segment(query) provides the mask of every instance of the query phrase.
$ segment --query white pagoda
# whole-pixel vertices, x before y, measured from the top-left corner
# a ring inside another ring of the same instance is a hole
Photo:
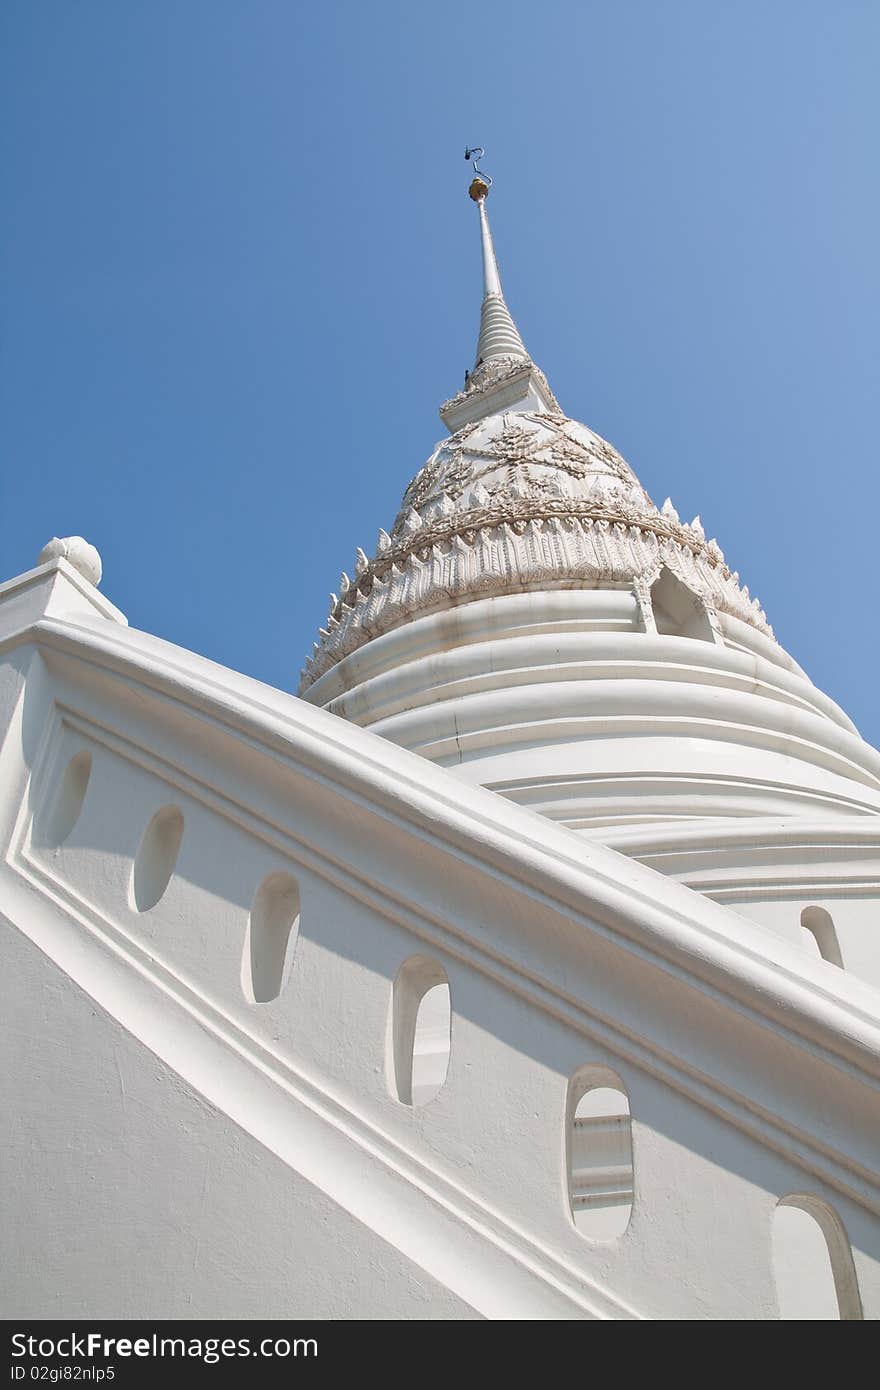
[[[449,433],[407,487],[396,520],[342,577],[295,698],[139,631],[97,590],[101,561],[81,538],[50,542],[34,569],[0,586],[0,879],[7,1175],[3,1304],[6,1317],[444,1319],[860,1319],[880,1316],[880,756],[778,644],[762,610],[700,523],[654,503],[614,447],[565,414],[525,346],[504,299],[486,211],[490,180],[476,165],[470,192],[480,220],[484,286],[475,368],[439,413]]]

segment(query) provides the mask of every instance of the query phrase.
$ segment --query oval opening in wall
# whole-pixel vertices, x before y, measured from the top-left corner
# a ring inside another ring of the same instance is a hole
[[[445,1083],[450,1059],[451,1037],[451,999],[448,978],[440,962],[417,955],[403,963],[394,982],[392,1004],[392,1062],[397,1097],[401,1103],[417,1107],[425,1105],[437,1095]]]
[[[569,1151],[569,1197],[574,1224],[584,1236],[601,1241],[618,1238],[626,1231],[632,1212],[634,1191],[631,1116],[627,1094],[617,1075],[602,1067],[585,1069],[574,1078],[570,1092]]]
[[[774,1212],[772,1233],[773,1267],[781,1320],[861,1320],[863,1316],[856,1274],[848,1238],[839,1217],[829,1204],[811,1194],[791,1194],[781,1200]]]
[[[92,756],[88,751],[82,750],[69,761],[58,786],[47,827],[47,837],[50,844],[58,846],[68,838],[80,816],[91,776]]]
[[[166,806],[154,815],[143,836],[134,861],[131,884],[131,898],[134,908],[139,912],[144,912],[155,906],[163,896],[176,866],[184,828],[184,818],[177,806]]]
[[[242,985],[246,998],[252,1003],[268,1003],[279,996],[289,976],[300,919],[300,896],[297,881],[289,874],[278,872],[270,875],[262,882],[254,898],[248,924],[242,962]]]
[[[841,968],[844,964],[833,918],[827,910],[817,905],[805,907],[801,914],[801,924],[804,938],[809,948],[823,959]]]

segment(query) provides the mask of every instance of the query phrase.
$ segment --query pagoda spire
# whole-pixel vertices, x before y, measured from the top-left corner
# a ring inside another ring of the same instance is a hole
[[[470,198],[477,204],[480,219],[483,269],[483,296],[475,368],[491,358],[500,356],[517,357],[528,360],[528,353],[504,299],[493,240],[485,205],[492,179],[478,168],[478,161],[484,153],[480,147],[467,150],[466,157],[473,159],[474,177],[469,189]]]
[[[467,149],[465,157],[473,163],[474,174],[469,190],[470,197],[477,204],[480,221],[483,273],[483,294],[476,358],[473,369],[466,373],[464,388],[440,407],[441,418],[451,432],[498,412],[559,412],[559,406],[544,376],[531,359],[505,301],[493,242],[485,205],[492,179],[480,169],[478,162],[485,154],[481,147]]]

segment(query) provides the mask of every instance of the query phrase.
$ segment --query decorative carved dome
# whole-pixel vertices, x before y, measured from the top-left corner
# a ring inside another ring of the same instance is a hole
[[[535,515],[575,514],[584,506],[591,514],[597,507],[614,512],[616,517],[641,516],[655,509],[627,463],[612,447],[586,427],[558,413],[527,413],[499,412],[462,429],[438,447],[407,488],[392,534],[394,538],[419,533],[435,521],[473,513],[489,515],[497,522],[531,519]],[[421,514],[417,523],[410,515],[415,508]]]
[[[372,638],[424,612],[479,597],[521,589],[629,584],[645,596],[664,564],[711,609],[727,612],[772,636],[763,611],[726,565],[716,540],[706,541],[699,519],[683,524],[669,501],[659,511],[621,455],[596,433],[556,411],[498,411],[465,426],[439,444],[409,485],[390,534],[381,530],[373,558],[358,550],[353,578],[343,573],[340,596],[332,595],[330,617],[301,676],[303,691],[336,662]]]

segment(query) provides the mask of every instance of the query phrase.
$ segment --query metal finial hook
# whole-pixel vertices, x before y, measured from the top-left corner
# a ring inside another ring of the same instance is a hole
[[[472,163],[475,176],[484,182],[487,188],[492,184],[493,180],[491,176],[480,169],[478,163],[484,156],[485,152],[483,147],[476,146],[466,148],[465,155],[465,159]]]

